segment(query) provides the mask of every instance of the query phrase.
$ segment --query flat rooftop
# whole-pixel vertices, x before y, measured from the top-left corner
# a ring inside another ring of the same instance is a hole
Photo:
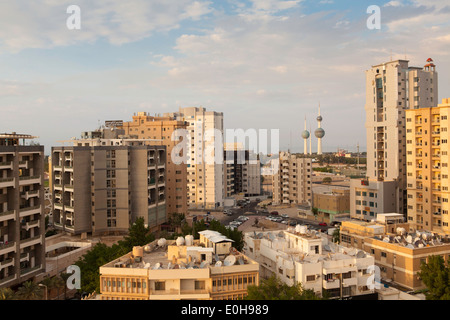
[[[218,266],[222,266],[243,265],[254,264],[254,262],[243,254],[234,249],[226,256],[214,254],[212,247],[206,247],[201,244],[199,240],[194,240],[192,245],[178,245],[175,240],[167,240],[160,242],[159,239],[143,247],[142,256],[137,259],[131,252],[102,266],[108,268],[118,268],[151,269],[155,270],[164,269],[199,269]],[[213,254],[211,264],[205,261],[191,260],[186,256],[178,257],[176,262],[170,257],[168,257],[168,250],[170,246],[177,247],[178,250],[188,253],[192,252]],[[227,258],[232,255],[235,258]]]

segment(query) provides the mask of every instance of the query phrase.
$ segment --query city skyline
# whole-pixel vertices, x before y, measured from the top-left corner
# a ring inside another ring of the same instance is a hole
[[[450,41],[450,8],[445,1],[353,1],[279,1],[271,0],[249,1],[195,1],[184,0],[169,4],[158,1],[134,1],[126,4],[111,0],[108,5],[92,4],[86,1],[77,1],[81,10],[81,30],[69,30],[66,25],[68,1],[30,4],[23,1],[0,5],[0,55],[2,59],[0,86],[1,108],[6,111],[0,120],[1,131],[33,134],[40,137],[37,141],[44,145],[46,154],[62,140],[78,137],[82,131],[92,130],[107,120],[131,120],[133,113],[145,111],[152,115],[176,111],[181,107],[205,107],[208,111],[224,112],[224,129],[280,129],[280,150],[303,151],[304,115],[312,132],[316,129],[317,106],[320,100],[323,117],[323,126],[327,132],[323,142],[323,152],[336,151],[338,147],[355,151],[358,143],[361,151],[365,151],[365,102],[364,71],[377,64],[406,57],[413,66],[422,67],[430,57],[435,61],[440,78],[439,101],[448,95],[445,90],[449,83],[448,73],[450,66],[446,46]],[[381,30],[369,30],[366,25],[369,5],[378,5],[381,10]],[[317,139],[313,138],[313,151],[317,150]]]

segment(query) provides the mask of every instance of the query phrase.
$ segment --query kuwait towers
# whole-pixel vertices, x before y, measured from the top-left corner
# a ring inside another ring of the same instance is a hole
[[[305,117],[305,129],[302,133],[302,137],[304,140],[304,154],[307,155],[307,141],[309,137],[310,139],[310,133],[307,129],[306,116]]]
[[[322,117],[320,111],[320,103],[319,105],[319,113],[317,119],[318,125],[318,129],[315,130],[315,135],[318,139],[318,150],[317,154],[320,155],[322,155],[322,139],[325,135],[325,133],[324,129],[321,128]]]
[[[318,140],[318,148],[317,153],[318,155],[322,155],[322,139],[325,135],[325,131],[321,127],[321,123],[323,119],[320,113],[320,103],[319,106],[319,113],[317,119],[318,125],[318,129],[316,129],[314,133],[316,137]],[[307,143],[308,137],[310,140],[310,149],[309,154],[311,155],[312,154],[311,149],[311,136],[310,131],[307,130],[306,116],[305,119],[305,128],[301,135],[304,141],[304,154],[306,155],[308,154],[307,147]]]

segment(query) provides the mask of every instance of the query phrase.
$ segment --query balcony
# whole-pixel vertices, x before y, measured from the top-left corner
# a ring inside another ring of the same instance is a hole
[[[24,239],[20,241],[20,249],[24,249],[23,248],[35,245],[40,244],[42,243],[42,239],[41,235],[40,235],[33,237]]]
[[[72,192],[74,191],[74,186],[69,184],[68,184],[64,185],[64,187],[65,191]]]
[[[39,176],[22,176],[20,177],[19,178],[19,184],[20,186],[32,184],[40,184],[41,182],[41,177]]]
[[[36,214],[40,214],[41,212],[41,206],[39,205],[37,206],[28,207],[22,208],[20,210],[19,217],[22,218],[31,215]]]
[[[28,191],[24,194],[21,195],[22,198],[28,200],[30,198],[35,197],[39,197],[39,190],[35,190],[31,191]]]
[[[28,166],[29,162],[27,161],[19,161],[19,168],[23,169],[22,168],[28,169]]]
[[[0,169],[8,169],[12,170],[12,165],[14,164],[10,161],[8,162],[0,162]]]
[[[0,178],[0,188],[14,187],[15,185],[15,180],[12,176],[11,178]]]
[[[335,289],[340,288],[340,280],[338,279],[331,279],[329,280],[323,280],[322,288],[323,287],[325,289]]]
[[[28,231],[29,229],[37,227],[39,228],[40,226],[40,220],[35,220],[33,221],[27,222],[27,223],[21,226],[24,229]]]
[[[0,243],[0,255],[2,255],[6,254],[10,252],[16,251],[16,243],[14,242],[9,242],[7,243]]]
[[[15,210],[10,210],[12,211],[8,211],[0,213],[0,222],[10,220],[15,220],[16,212]]]
[[[0,263],[0,270],[4,268],[6,268],[10,266],[13,266],[14,264],[14,260],[15,262],[14,258],[9,258],[11,259],[7,259],[1,262]]]

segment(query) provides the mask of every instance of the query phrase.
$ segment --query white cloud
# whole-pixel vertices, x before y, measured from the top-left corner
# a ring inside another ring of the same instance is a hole
[[[92,43],[100,39],[105,39],[114,45],[119,45],[143,39],[157,32],[166,31],[178,28],[181,22],[188,19],[197,20],[212,11],[209,1],[179,0],[175,1],[155,0],[135,0],[131,1],[111,0],[98,1],[80,0],[76,2],[81,10],[81,30],[67,30],[66,21],[70,15],[66,11],[67,7],[72,4],[73,0],[49,1],[38,1],[16,0],[14,1],[0,2],[0,49],[16,52],[28,48],[49,48],[57,46],[66,46],[85,42]]]

